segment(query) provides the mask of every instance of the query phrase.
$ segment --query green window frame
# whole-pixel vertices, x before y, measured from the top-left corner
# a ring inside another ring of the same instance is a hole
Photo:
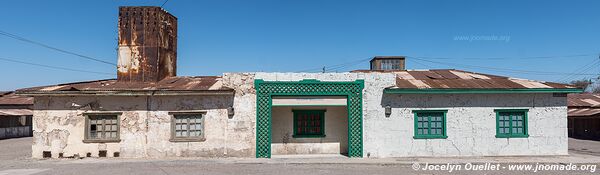
[[[495,109],[496,117],[496,138],[525,138],[529,137],[528,132],[528,109]]]
[[[293,126],[294,132],[293,138],[306,138],[325,137],[325,114],[326,110],[292,110],[293,114]]]
[[[447,139],[446,130],[446,118],[447,110],[414,110],[414,139]]]
[[[91,113],[93,114],[85,114],[85,131],[83,143],[99,143],[116,142],[120,142],[120,120],[119,118],[120,114],[97,114]]]

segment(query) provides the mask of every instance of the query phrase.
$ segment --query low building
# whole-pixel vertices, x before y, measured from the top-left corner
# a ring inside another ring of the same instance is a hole
[[[568,129],[570,137],[585,139],[600,139],[600,94],[583,93],[585,94],[569,94],[568,99]]]
[[[33,98],[20,96],[17,95],[13,92],[0,92],[0,139],[14,138],[21,137],[28,137],[32,136],[32,118]]]
[[[266,72],[226,73],[221,76],[176,77],[176,19],[158,7],[122,7],[119,16],[119,62],[117,79],[103,80],[21,89],[20,94],[34,97],[34,137],[32,157],[36,158],[69,156],[116,157],[246,157],[268,158],[274,155],[305,154],[342,154],[351,157],[479,156],[536,155],[567,155],[567,94],[582,91],[569,85],[504,77],[451,69],[443,70],[405,70],[404,57],[375,57],[371,62],[371,69],[340,73],[270,73]],[[144,21],[131,22],[139,19],[158,20],[158,36],[134,29]],[[152,46],[164,52],[148,51]],[[147,41],[167,41],[159,44]]]

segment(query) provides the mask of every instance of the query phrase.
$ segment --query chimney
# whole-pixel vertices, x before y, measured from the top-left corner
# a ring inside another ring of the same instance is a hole
[[[405,57],[403,56],[375,56],[372,60],[371,58],[370,64],[371,70],[405,70]]]
[[[177,18],[160,7],[146,6],[129,6],[119,8],[119,12],[118,31],[119,35],[118,42],[118,56],[117,79],[121,82],[157,82],[167,77],[176,76],[177,46]]]

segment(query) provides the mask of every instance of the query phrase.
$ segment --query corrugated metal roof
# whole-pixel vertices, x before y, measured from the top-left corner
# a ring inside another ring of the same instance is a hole
[[[568,106],[571,107],[600,107],[600,94],[586,93],[582,93],[584,94],[569,94],[568,97]]]
[[[581,117],[594,116],[600,114],[600,109],[598,108],[581,108],[577,109],[569,109],[568,112],[568,116],[571,117]]]
[[[6,92],[4,93],[0,93],[0,105],[33,105],[33,98],[31,97],[25,97],[17,95],[12,92]]]
[[[232,91],[232,89],[223,86],[222,79],[220,76],[197,76],[189,77],[180,76],[176,77],[168,77],[158,82],[120,82],[115,79],[101,80],[63,84],[21,89],[16,91],[20,93],[29,93],[33,92],[38,93],[67,92],[105,91],[154,91],[158,90],[163,91],[205,91],[209,92],[214,91]]]
[[[354,72],[375,72],[394,73],[397,75],[396,82],[396,86],[387,88],[390,89],[577,89],[576,87],[569,85],[549,82],[537,81],[500,76],[450,69],[441,69],[437,70],[412,70],[396,71],[366,70],[351,71]]]
[[[0,116],[18,116],[33,115],[33,111],[30,109],[0,109]]]
[[[568,97],[568,116],[571,117],[578,117],[595,116],[599,114],[600,114],[600,94],[587,93],[583,93],[581,94],[569,94]]]

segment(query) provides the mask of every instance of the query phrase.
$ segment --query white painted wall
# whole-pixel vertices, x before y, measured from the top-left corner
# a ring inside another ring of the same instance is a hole
[[[383,95],[383,89],[395,85],[395,75],[386,73],[226,73],[223,78],[225,86],[236,89],[234,98],[202,96],[168,97],[152,99],[149,111],[146,97],[36,97],[33,123],[34,137],[32,152],[33,158],[41,158],[43,151],[51,151],[55,158],[62,152],[65,157],[77,154],[84,156],[88,152],[97,157],[97,150],[107,150],[109,158],[115,152],[120,152],[122,157],[170,157],[187,156],[210,157],[254,157],[256,124],[256,96],[254,88],[254,78],[268,81],[297,81],[305,79],[315,79],[323,81],[353,81],[360,79],[365,80],[365,88],[363,92],[363,157],[459,156],[545,155],[567,155],[567,116],[566,97],[555,97],[551,94],[472,94],[450,95]],[[71,103],[85,104],[96,101],[105,111],[123,111],[121,122],[121,143],[83,143],[84,123],[83,113],[95,110],[88,108],[76,109]],[[169,143],[170,123],[168,112],[180,110],[207,110],[206,125],[206,141],[198,143]],[[413,109],[447,109],[447,139],[413,140]],[[495,138],[495,110],[501,108],[529,108],[529,138]],[[234,105],[236,115],[230,118],[225,114],[227,105]],[[388,117],[384,115],[384,105],[393,106],[392,116]]]
[[[262,79],[266,81],[297,81],[305,79],[315,79],[323,81],[354,81],[358,79],[365,79],[365,87],[363,93],[363,157],[378,157],[447,156],[494,156],[517,155],[567,155],[567,137],[566,120],[567,114],[566,97],[555,97],[551,94],[476,94],[432,95],[421,94],[409,95],[397,95],[383,94],[383,89],[395,85],[395,75],[387,73],[326,73],[322,74],[306,73],[256,73],[256,79]],[[447,126],[448,139],[413,139],[414,120],[412,110],[443,109],[448,109]],[[508,108],[529,109],[529,138],[495,138],[495,109]],[[384,106],[388,104],[393,107],[392,114],[389,118],[385,117]]]
[[[348,120],[347,109],[344,105],[337,107],[272,107],[272,154],[333,154],[348,153]],[[325,115],[324,129],[326,137],[321,138],[293,138],[293,114],[292,110],[300,110],[302,109],[311,109],[326,110]]]
[[[373,113],[371,112],[365,120],[365,153],[373,157],[454,156],[496,156],[519,155],[566,155],[568,147],[567,139],[567,125],[566,121],[567,111],[565,97],[555,97],[551,94],[467,94],[445,95],[427,95],[419,94],[407,95],[385,94],[381,102],[382,106],[389,105],[393,107],[392,114],[388,119],[383,112]],[[443,109],[448,110],[447,117],[447,139],[413,139],[414,133],[414,115],[411,110],[422,110],[424,109]],[[496,115],[493,109],[529,109],[528,115],[529,133],[529,138],[496,138]]]

